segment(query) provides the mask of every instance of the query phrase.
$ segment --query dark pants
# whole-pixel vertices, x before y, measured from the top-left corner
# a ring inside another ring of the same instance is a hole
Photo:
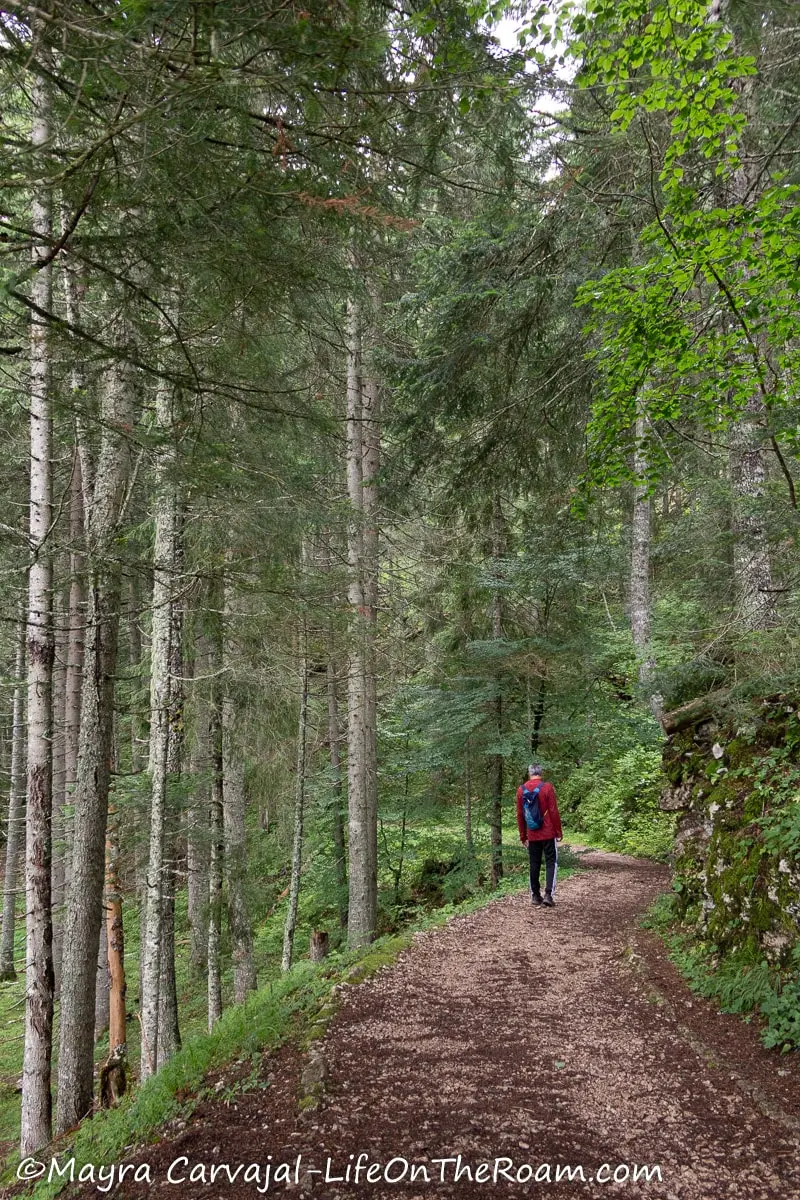
[[[545,863],[545,888],[552,896],[555,886],[557,867],[557,851],[555,838],[551,838],[528,842],[528,847],[530,866],[530,888],[533,895],[540,895],[540,877],[542,856],[544,853]]]

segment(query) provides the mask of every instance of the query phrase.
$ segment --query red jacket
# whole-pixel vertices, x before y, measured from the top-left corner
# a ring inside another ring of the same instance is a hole
[[[563,837],[562,828],[555,791],[551,783],[547,782],[542,783],[540,777],[535,777],[530,781],[535,786],[541,783],[538,799],[544,820],[542,827],[537,830],[531,830],[527,828],[523,812],[523,786],[518,787],[516,802],[518,827],[521,841],[525,843],[532,841]]]

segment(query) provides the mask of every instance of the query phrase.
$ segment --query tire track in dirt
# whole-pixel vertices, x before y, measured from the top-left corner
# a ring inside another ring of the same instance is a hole
[[[379,1165],[396,1157],[427,1167],[430,1181],[327,1183],[322,1175],[304,1175],[291,1192],[334,1199],[363,1195],[413,1200],[424,1197],[528,1196],[569,1197],[640,1196],[663,1200],[800,1200],[800,1161],[796,1131],[764,1114],[742,1087],[742,1065],[759,1076],[752,1086],[777,1110],[800,1109],[798,1067],[761,1050],[754,1030],[690,998],[653,938],[648,945],[658,974],[656,990],[649,981],[649,963],[634,970],[625,952],[633,937],[642,948],[637,918],[669,881],[665,867],[595,851],[582,859],[584,870],[558,886],[556,910],[532,909],[526,894],[505,898],[418,936],[394,964],[360,986],[343,988],[341,1006],[320,1046],[326,1069],[326,1091],[319,1108],[298,1115],[296,1100],[301,1063],[286,1049],[272,1068],[275,1085],[230,1107],[207,1103],[179,1135],[139,1157],[154,1164],[156,1186],[179,1198],[257,1196],[255,1184],[163,1184],[167,1166],[179,1153],[194,1162],[280,1162],[301,1156],[304,1168],[324,1169],[330,1156],[332,1175],[342,1175],[361,1151]],[[436,1165],[430,1160],[462,1155],[462,1166],[508,1158],[516,1165],[581,1167],[587,1182],[480,1182]],[[662,1181],[602,1183],[592,1179],[601,1164],[660,1167]],[[125,1183],[114,1194],[125,1198],[147,1194]],[[683,1019],[691,1010],[693,1030]],[[285,1192],[275,1183],[268,1194]]]

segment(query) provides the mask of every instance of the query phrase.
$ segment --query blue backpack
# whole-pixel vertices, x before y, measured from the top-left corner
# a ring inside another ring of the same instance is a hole
[[[541,782],[534,787],[529,787],[529,783],[523,784],[522,801],[523,814],[528,829],[534,831],[541,829],[544,819],[539,801],[539,793],[542,786]]]

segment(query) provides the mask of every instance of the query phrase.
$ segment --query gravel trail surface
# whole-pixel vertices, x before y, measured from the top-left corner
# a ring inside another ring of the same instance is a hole
[[[268,1063],[270,1086],[229,1104],[204,1103],[189,1126],[138,1156],[153,1165],[154,1183],[148,1190],[123,1183],[114,1195],[232,1198],[258,1195],[256,1181],[166,1184],[167,1167],[179,1155],[189,1160],[174,1175],[205,1162],[290,1164],[288,1185],[271,1179],[268,1194],[341,1198],[363,1195],[409,1200],[426,1198],[642,1196],[660,1200],[800,1200],[800,1075],[795,1055],[782,1058],[761,1049],[754,1029],[692,997],[671,967],[658,940],[639,929],[639,916],[669,883],[665,868],[599,851],[583,856],[584,869],[558,886],[555,910],[533,909],[525,893],[506,898],[419,936],[397,962],[363,984],[342,989],[342,1003],[310,1072],[324,1068],[325,1092],[319,1107],[299,1114],[300,1074],[309,1066],[288,1046]]]

